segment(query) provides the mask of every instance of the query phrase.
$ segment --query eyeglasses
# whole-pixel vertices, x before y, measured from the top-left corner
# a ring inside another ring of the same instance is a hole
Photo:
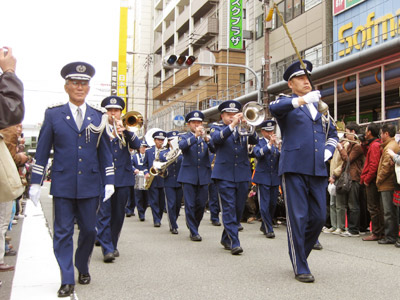
[[[68,82],[70,83],[75,87],[79,86],[80,84],[83,88],[84,87],[88,86],[88,82],[86,81],[79,81],[73,80]]]

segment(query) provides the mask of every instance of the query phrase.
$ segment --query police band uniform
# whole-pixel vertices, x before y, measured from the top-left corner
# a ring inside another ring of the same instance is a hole
[[[316,108],[320,97],[319,91],[311,91],[311,86],[299,62],[295,62],[284,72],[284,78],[294,93],[290,96],[282,95],[270,104],[270,111],[277,121],[281,130],[283,142],[279,164],[279,173],[282,177],[283,190],[287,212],[287,230],[289,249],[289,253],[296,279],[302,282],[313,282],[314,278],[308,266],[307,258],[317,240],[325,221],[326,207],[327,170],[325,164],[334,151],[338,140],[336,129]],[[307,72],[311,72],[312,64],[304,59],[307,66]]]
[[[154,227],[160,227],[161,225],[162,213],[163,215],[165,205],[164,182],[164,178],[159,175],[154,177],[152,183],[148,190],[148,200],[152,211]],[[146,150],[145,154],[144,165],[144,173],[147,178],[150,176],[149,171],[153,164],[154,160],[160,160],[161,151],[166,150],[162,146],[158,149],[156,144],[150,148]],[[166,132],[162,131],[155,131],[152,136],[154,140],[164,141],[166,137]]]
[[[239,242],[238,230],[243,212],[247,196],[249,182],[251,179],[251,170],[248,155],[247,144],[256,144],[258,141],[256,132],[250,136],[242,136],[238,134],[236,126],[232,126],[229,120],[214,123],[211,129],[211,136],[216,152],[216,158],[211,178],[215,180],[217,185],[221,203],[222,221],[224,228],[221,239],[221,243],[225,249],[230,249],[232,254],[236,255],[243,252]],[[223,119],[230,115],[237,114],[241,108],[241,104],[233,99],[222,103],[218,108]],[[236,119],[239,115],[232,117]]]
[[[278,174],[278,167],[280,152],[277,145],[273,143],[271,135],[273,134],[276,122],[273,120],[267,120],[260,124],[262,137],[259,138],[258,144],[254,147],[253,152],[254,156],[258,159],[253,178],[253,183],[257,184],[260,213],[262,221],[260,230],[265,234],[267,238],[274,238],[275,236],[273,228],[272,219],[273,218],[278,197],[280,180]]]
[[[115,191],[110,200],[105,202],[101,201],[97,216],[97,239],[101,245],[104,258],[104,262],[112,262],[114,258],[119,256],[118,245],[119,236],[124,222],[125,214],[125,208],[130,198],[131,190],[134,186],[135,180],[131,163],[131,158],[129,148],[134,149],[139,149],[140,145],[140,140],[134,133],[124,129],[122,133],[127,144],[122,144],[120,140],[116,135],[117,133],[113,132],[114,136],[109,138],[113,158],[115,174]],[[116,96],[108,96],[101,102],[101,106],[107,109],[109,117],[109,125],[110,131],[115,130],[113,123],[118,121],[125,106],[124,100]],[[114,116],[116,120],[113,122],[110,116]]]
[[[164,186],[166,198],[166,209],[168,217],[170,230],[171,234],[178,234],[178,226],[177,221],[179,214],[183,197],[183,193],[182,186],[177,180],[182,161],[182,155],[179,155],[177,159],[167,167],[166,176],[164,179]],[[168,141],[174,139],[178,139],[179,133],[178,131],[171,131],[167,133],[167,137]],[[170,146],[169,149],[165,150],[162,154],[164,158],[170,150],[171,151]]]
[[[94,68],[89,64],[81,62],[67,64],[60,73],[65,80],[65,90],[68,94],[70,100],[67,104],[55,106],[47,109],[45,113],[45,117],[40,131],[31,182],[30,198],[37,200],[40,196],[40,186],[43,181],[51,149],[54,148],[54,158],[52,168],[52,180],[50,192],[53,197],[54,227],[53,244],[54,252],[61,271],[61,286],[58,292],[58,297],[66,297],[73,293],[75,283],[73,261],[73,241],[74,223],[75,217],[80,228],[77,248],[75,254],[75,265],[79,273],[78,281],[82,284],[90,284],[89,263],[96,236],[96,210],[98,206],[98,200],[102,192],[101,174],[104,174],[104,181],[107,197],[112,193],[114,181],[114,170],[109,138],[103,131],[107,122],[107,117],[102,109],[96,109],[86,104],[85,99],[89,91],[89,81],[95,72]]]
[[[190,232],[190,237],[192,241],[201,241],[202,239],[198,231],[204,212],[208,195],[208,185],[211,180],[211,166],[209,158],[209,148],[213,153],[214,149],[211,140],[206,137],[205,140],[199,133],[199,127],[204,119],[204,114],[200,111],[192,111],[186,115],[185,120],[191,130],[179,138],[179,147],[182,151],[183,155],[183,159],[177,181],[183,184],[183,191],[184,195],[186,223]]]
[[[143,222],[144,220],[145,222],[145,213],[148,206],[148,191],[144,189],[143,190],[135,189],[134,193],[135,193],[135,202],[138,214],[139,220]],[[133,168],[133,172],[136,174],[140,172],[144,172],[145,167],[144,165],[145,153],[148,146],[146,142],[142,141],[139,151],[133,155],[131,159]]]

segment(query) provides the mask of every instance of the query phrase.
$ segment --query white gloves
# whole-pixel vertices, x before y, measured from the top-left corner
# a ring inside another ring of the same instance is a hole
[[[314,90],[316,91],[312,91],[303,96],[302,97],[307,104],[314,103],[318,102],[320,100],[321,96],[320,91],[318,90]]]
[[[324,154],[324,162],[328,161],[332,156],[332,153],[327,149],[325,149]]]
[[[114,189],[114,185],[108,184],[106,184],[105,187],[105,199],[104,197],[103,202],[105,202],[113,195],[115,190]]]
[[[41,185],[39,184],[32,184],[29,191],[29,196],[32,201],[33,202],[36,207],[38,202],[39,202],[41,190]]]

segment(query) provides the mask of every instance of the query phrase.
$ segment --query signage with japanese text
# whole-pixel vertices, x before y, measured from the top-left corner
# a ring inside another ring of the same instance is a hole
[[[348,9],[352,7],[365,1],[366,0],[332,0],[333,2],[333,15],[335,15],[339,14]]]
[[[242,0],[229,0],[229,31],[228,40],[229,48],[238,49],[242,49],[243,40],[242,33],[243,8]]]

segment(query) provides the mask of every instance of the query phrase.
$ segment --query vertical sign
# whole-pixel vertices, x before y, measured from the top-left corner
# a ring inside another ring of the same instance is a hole
[[[242,25],[243,11],[242,0],[229,0],[229,32],[228,39],[229,37],[228,45],[229,43],[229,48],[237,49],[241,49],[243,48],[242,44],[243,40],[242,35]]]
[[[118,65],[116,61],[114,61],[112,62],[111,71],[111,96],[117,96],[117,92],[118,80],[117,81],[118,73]]]
[[[127,37],[127,28],[128,6],[128,0],[121,0],[120,7],[120,17],[119,40],[119,48],[118,71],[118,84],[117,95],[124,99],[126,104],[126,78],[127,76],[126,71],[127,67],[126,62]],[[125,113],[125,108],[124,111]]]

